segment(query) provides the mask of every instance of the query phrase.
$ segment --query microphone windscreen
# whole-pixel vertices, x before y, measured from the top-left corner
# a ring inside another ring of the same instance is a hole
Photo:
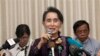
[[[14,39],[12,38],[10,39],[8,39],[7,42],[8,42],[10,46],[15,44],[16,43]]]
[[[0,47],[0,50],[4,49],[8,49],[13,48],[15,44],[19,42],[19,39],[17,38],[13,39],[13,38],[6,40],[4,44]]]
[[[83,46],[81,43],[75,40],[70,37],[66,37],[66,41],[68,41],[69,45],[74,45],[80,48],[84,47]]]

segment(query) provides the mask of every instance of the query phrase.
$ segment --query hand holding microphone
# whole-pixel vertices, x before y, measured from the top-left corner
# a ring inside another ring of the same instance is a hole
[[[40,41],[37,47],[40,49],[44,44],[49,42],[52,32],[52,31],[53,30],[49,29],[46,31],[48,32],[43,34],[39,37],[41,37],[40,40]]]
[[[42,46],[48,42],[49,38],[50,35],[46,33],[44,34],[42,34],[40,40],[39,44],[37,46],[39,50]]]
[[[49,42],[51,36],[50,36],[52,32],[49,28],[47,31],[48,32],[43,34],[39,37],[41,37],[40,40],[39,44],[37,46],[39,50],[44,44]]]
[[[52,29],[48,29],[47,32],[47,33],[41,35],[40,41],[38,45],[37,46],[38,49],[40,49],[43,45],[47,43],[49,47],[50,47],[52,52],[52,56],[55,56],[54,51],[55,45],[60,45],[62,43],[62,39],[57,36],[58,37],[53,37],[53,30]]]
[[[48,44],[51,49],[52,53],[52,56],[55,56],[54,51],[55,46],[55,42],[51,41],[52,40],[50,35],[49,38]],[[54,30],[48,29],[48,34],[51,35],[53,31]]]

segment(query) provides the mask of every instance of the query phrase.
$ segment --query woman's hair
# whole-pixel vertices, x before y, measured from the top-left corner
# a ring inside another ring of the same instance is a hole
[[[48,7],[47,12],[46,10],[43,14],[43,22],[44,22],[46,17],[49,12],[53,12],[57,14],[59,20],[63,23],[63,15],[62,14],[57,8],[53,7]]]
[[[17,38],[21,38],[24,34],[25,33],[29,35],[30,37],[30,30],[28,26],[29,25],[23,24],[21,24],[17,26],[16,30],[16,34]]]
[[[84,20],[80,20],[76,22],[75,22],[73,26],[74,33],[76,33],[77,28],[78,28],[83,25],[86,24],[88,28],[89,31],[90,29],[88,22],[87,22]]]

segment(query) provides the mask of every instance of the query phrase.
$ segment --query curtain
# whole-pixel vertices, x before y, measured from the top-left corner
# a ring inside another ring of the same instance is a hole
[[[30,28],[31,32],[31,36],[30,36],[34,41],[34,39],[39,37],[41,34],[42,33],[45,31],[43,26],[42,23],[42,18],[43,12],[48,8],[46,7],[52,6],[58,8],[62,13],[64,17],[64,23],[61,29],[62,34],[65,35],[74,37],[73,28],[73,24],[78,20],[83,19],[81,20],[85,20],[89,23],[90,27],[90,36],[98,40],[100,39],[100,32],[99,34],[100,30],[100,24],[99,26],[100,22],[99,23],[100,19],[100,0],[0,0],[0,44],[4,42],[5,40],[9,38],[16,37],[15,33],[16,29],[16,27],[20,24],[27,24]]]

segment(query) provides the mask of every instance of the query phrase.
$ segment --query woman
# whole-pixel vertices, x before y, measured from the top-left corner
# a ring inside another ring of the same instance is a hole
[[[43,17],[43,24],[46,30],[46,32],[40,36],[40,38],[35,40],[35,41],[30,50],[29,56],[53,56],[51,55],[58,56],[68,56],[69,55],[68,44],[65,40],[65,36],[61,36],[60,32],[59,28],[60,29],[63,23],[63,17],[60,11],[57,9],[53,7],[49,7],[47,11],[44,12]],[[53,47],[54,49],[52,52]],[[53,55],[52,53],[53,51]]]

